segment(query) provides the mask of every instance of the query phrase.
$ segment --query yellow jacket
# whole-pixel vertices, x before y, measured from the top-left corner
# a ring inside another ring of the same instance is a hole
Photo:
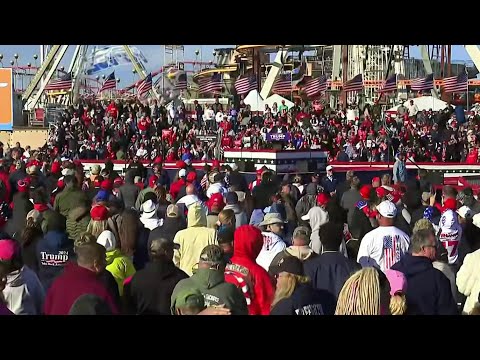
[[[190,276],[193,274],[193,268],[198,264],[201,252],[208,245],[217,244],[216,230],[207,228],[207,219],[204,211],[199,203],[195,203],[190,206],[188,210],[187,221],[187,229],[182,230],[177,233],[174,238],[174,243],[179,245],[179,249],[174,250],[174,264]]]
[[[106,253],[106,259],[107,263],[106,270],[110,272],[115,279],[119,288],[119,293],[121,297],[123,293],[123,284],[126,279],[131,276],[135,274],[136,271],[132,262],[129,258],[121,253],[119,249],[115,249]]]

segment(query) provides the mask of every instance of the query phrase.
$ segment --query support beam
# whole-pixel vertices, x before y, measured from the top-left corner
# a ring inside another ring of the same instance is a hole
[[[426,74],[433,73],[433,72],[429,56],[428,51],[427,45],[420,45],[420,50]],[[434,87],[431,91],[431,95],[436,98],[438,98],[438,94],[436,89]]]
[[[53,56],[50,52],[45,62],[30,84],[29,88],[31,87],[34,80],[39,76],[29,95],[24,97],[23,99],[26,100],[25,109],[30,110],[34,109],[44,90],[44,89],[52,77],[57,68],[66,52],[69,46],[70,45],[54,45],[51,51],[54,51],[54,47],[61,47],[60,51],[56,50]],[[31,100],[30,97],[31,93],[38,83],[42,75],[38,73],[42,70],[44,64],[45,66],[42,73],[51,65],[46,76],[45,81],[40,87],[36,94],[35,94]]]
[[[480,70],[480,50],[478,46],[476,45],[464,45],[465,49],[473,62],[478,70]]]
[[[145,68],[139,63],[131,50],[128,45],[123,45],[125,51],[127,55],[130,59],[136,71],[140,76],[142,80],[146,78],[147,74]],[[152,85],[152,91],[158,100],[160,97],[156,90]]]
[[[72,61],[69,68],[69,72],[72,73],[73,79],[73,84],[71,93],[69,98],[73,104],[78,100],[79,94],[79,90],[83,76],[83,72],[85,64],[85,61],[88,49],[88,45],[77,45]]]
[[[39,83],[47,71],[54,60],[62,45],[54,45],[51,50],[45,58],[41,66],[37,71],[27,88],[23,93],[22,98],[24,101],[28,100]],[[42,83],[42,87],[46,81],[47,82],[49,81],[47,80]]]
[[[342,45],[334,45],[333,50],[332,79],[330,80],[334,81],[338,80],[339,76],[340,76],[341,60]],[[330,107],[332,108],[336,108],[336,102],[337,96],[333,95],[330,95]]]
[[[265,100],[269,95],[277,76],[283,67],[283,62],[288,52],[284,47],[277,52],[275,59],[269,72],[266,80],[261,90],[260,96]]]

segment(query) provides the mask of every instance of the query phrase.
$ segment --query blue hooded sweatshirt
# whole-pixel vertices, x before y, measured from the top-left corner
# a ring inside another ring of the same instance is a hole
[[[456,303],[453,297],[449,280],[442,272],[434,268],[430,259],[422,256],[413,256],[407,253],[395,264],[390,268],[401,272],[406,276],[407,282],[406,298],[407,302],[407,315],[458,315],[458,311]]]
[[[73,243],[63,231],[48,231],[45,235],[37,244],[37,255],[39,266],[38,276],[45,290],[46,291],[57,276],[61,274],[67,262],[74,258]]]

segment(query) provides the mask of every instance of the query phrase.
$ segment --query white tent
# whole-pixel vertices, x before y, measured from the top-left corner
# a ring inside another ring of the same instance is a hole
[[[432,96],[422,96],[416,98],[410,99],[404,102],[404,106],[408,107],[410,100],[414,101],[420,111],[433,109],[431,110],[436,111],[445,109],[449,105],[445,102]],[[387,110],[389,112],[396,112],[399,105]],[[456,107],[453,104],[452,107]]]
[[[250,105],[251,111],[264,111],[265,107],[263,98],[261,96],[258,92],[257,90],[251,90],[248,95],[245,97],[244,102],[246,105]]]
[[[289,109],[294,106],[294,103],[277,94],[273,94],[273,95],[267,98],[264,102],[264,104],[268,104],[270,108],[272,107],[273,103],[277,102],[277,106],[279,106],[281,105],[281,101],[284,100],[285,102],[285,104],[288,108]]]

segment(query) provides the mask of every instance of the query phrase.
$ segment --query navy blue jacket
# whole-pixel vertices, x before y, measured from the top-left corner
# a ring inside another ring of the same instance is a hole
[[[329,180],[327,176],[324,176],[321,181],[321,184],[324,189],[325,194],[326,193],[330,193],[335,191],[337,187],[338,183],[338,179],[334,177],[333,176],[332,181]]]
[[[430,259],[419,256],[413,256],[407,252],[398,263],[394,264],[391,268],[405,274],[407,281],[406,299],[407,301],[407,315],[457,315],[458,311],[456,303],[453,297],[449,280],[442,272],[434,268]]]
[[[270,315],[334,315],[336,306],[336,302],[332,295],[326,291],[314,289],[309,285],[298,284],[291,296],[280,301],[272,308]]]
[[[337,299],[340,292],[344,284],[351,274],[361,269],[361,266],[355,261],[346,257],[339,252],[326,252],[304,262],[304,269],[305,275],[311,279],[313,288],[320,289],[327,291]]]
[[[144,227],[143,228],[143,224],[139,224],[137,239],[136,244],[135,252],[133,256],[133,264],[136,270],[140,270],[144,268],[149,259],[148,252],[148,247],[149,243],[148,242],[150,234],[150,230]]]
[[[74,259],[73,243],[68,237],[65,232],[59,231],[48,231],[45,235],[37,244],[37,255],[39,266],[38,276],[46,292],[55,278],[62,273],[64,267],[68,261]]]

